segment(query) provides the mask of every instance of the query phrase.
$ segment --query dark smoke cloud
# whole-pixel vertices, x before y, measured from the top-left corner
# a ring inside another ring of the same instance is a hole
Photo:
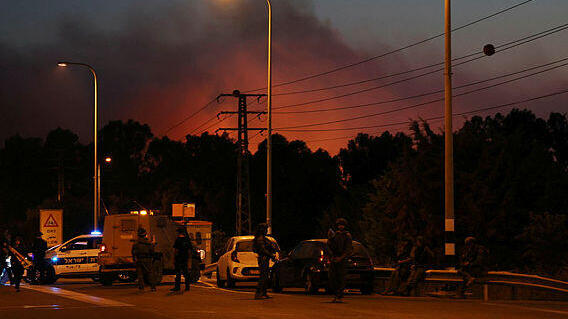
[[[266,9],[263,1],[234,1],[212,0],[207,2],[164,3],[158,6],[134,6],[118,17],[112,27],[98,25],[92,16],[63,16],[59,18],[56,41],[15,49],[7,43],[0,44],[1,140],[16,133],[26,136],[43,136],[50,130],[58,126],[71,129],[79,134],[84,143],[92,138],[92,86],[89,71],[78,68],[56,68],[57,60],[82,61],[95,66],[100,80],[99,95],[103,121],[131,118],[149,124],[157,135],[163,134],[168,128],[196,110],[219,93],[229,93],[234,89],[246,90],[265,86],[266,68]],[[353,51],[335,28],[315,17],[312,1],[300,0],[274,1],[274,83],[293,79],[359,60],[374,53]],[[278,92],[325,86],[402,70],[408,64],[406,59],[414,56],[397,55],[369,64],[315,80],[276,90]],[[443,82],[440,74],[417,82],[305,107],[339,106],[373,101],[440,88]],[[274,127],[349,117],[360,114],[367,114],[404,105],[400,104],[333,113],[286,116],[274,116]],[[397,121],[440,113],[440,104],[424,109],[336,125],[341,127]],[[234,102],[228,99],[220,106],[216,105],[169,133],[171,138],[180,138],[222,109],[234,108]],[[356,87],[300,96],[274,98],[274,106],[310,100],[351,91]],[[289,134],[290,137],[317,138],[349,134],[349,132],[323,134]],[[337,141],[321,145],[334,152],[346,141]],[[390,49],[377,38],[375,48],[380,52]],[[417,58],[433,63],[431,54],[425,53]],[[265,106],[252,104],[250,108],[259,109]],[[254,126],[265,125],[256,121]],[[233,124],[226,120],[224,126]]]

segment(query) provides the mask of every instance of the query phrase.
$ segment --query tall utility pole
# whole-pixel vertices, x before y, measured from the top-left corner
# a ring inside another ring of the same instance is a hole
[[[250,207],[250,175],[249,164],[248,133],[249,130],[263,131],[265,128],[248,128],[247,120],[249,114],[254,114],[258,116],[261,114],[266,114],[266,112],[253,112],[247,110],[247,97],[253,97],[260,98],[267,95],[263,94],[241,94],[239,90],[235,90],[232,94],[222,94],[217,97],[218,101],[220,97],[229,96],[238,98],[238,109],[236,112],[232,111],[224,111],[219,113],[218,116],[222,114],[238,114],[238,128],[220,128],[217,130],[230,131],[238,131],[238,143],[237,172],[237,186],[236,209],[236,235],[242,235],[243,233],[252,234],[252,229]]]
[[[444,79],[445,87],[445,252],[446,262],[448,266],[453,266],[455,262],[455,245],[454,200],[454,178],[453,155],[453,142],[452,119],[452,90],[451,43],[451,0],[445,0],[445,75]]]
[[[266,204],[266,221],[268,228],[268,234],[272,234],[272,101],[271,103],[272,95],[272,8],[270,0],[266,0],[268,12],[268,28],[267,55],[268,59],[267,64],[267,106],[268,116],[267,125],[268,129],[267,140],[267,181]]]

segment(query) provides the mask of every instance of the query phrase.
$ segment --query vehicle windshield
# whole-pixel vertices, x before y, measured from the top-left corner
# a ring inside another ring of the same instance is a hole
[[[359,243],[355,242],[353,244],[353,253],[352,255],[353,257],[370,258],[370,257],[367,251],[364,247],[364,246]]]
[[[253,242],[252,240],[248,240],[246,241],[241,241],[236,244],[236,251],[239,252],[252,252],[253,250]]]
[[[61,244],[59,244],[57,245],[52,247],[47,250],[48,252],[51,251],[52,251],[61,246]]]
[[[253,240],[243,240],[245,241],[241,241],[237,242],[235,251],[239,252],[253,252]],[[276,251],[279,251],[279,248],[276,242],[272,239],[268,237],[270,241],[274,247]]]

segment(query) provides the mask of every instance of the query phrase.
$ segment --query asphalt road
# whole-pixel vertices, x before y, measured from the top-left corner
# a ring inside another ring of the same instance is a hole
[[[215,288],[213,280],[205,280],[191,287],[191,291],[182,293],[170,293],[171,277],[167,282],[159,286],[157,292],[146,291],[141,294],[134,284],[121,284],[110,287],[104,287],[89,280],[62,280],[51,286],[23,286],[21,292],[17,293],[12,287],[0,287],[0,318],[5,319],[56,318],[101,319],[192,318],[318,318],[394,318],[398,319],[415,318],[457,318],[461,319],[478,318],[568,318],[568,303],[550,302],[492,302],[484,303],[479,300],[461,300],[424,297],[417,298],[387,297],[378,295],[364,296],[356,292],[349,292],[343,304],[332,304],[330,296],[322,295],[307,296],[300,290],[288,290],[281,294],[272,294],[273,298],[268,300],[254,300],[254,289],[252,285],[243,286],[232,290]]]

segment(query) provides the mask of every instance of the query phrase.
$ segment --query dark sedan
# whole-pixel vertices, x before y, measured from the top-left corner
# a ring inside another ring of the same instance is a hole
[[[315,239],[303,241],[299,244],[284,258],[275,263],[271,269],[271,280],[273,292],[281,292],[283,288],[292,287],[303,287],[307,293],[316,293],[320,288],[324,288],[328,293],[330,290],[328,284],[328,275],[330,259],[326,243],[327,239]],[[359,288],[362,294],[369,294],[373,293],[374,270],[372,260],[364,246],[353,240],[353,252],[352,256],[348,258],[348,272],[345,285],[349,288]]]

